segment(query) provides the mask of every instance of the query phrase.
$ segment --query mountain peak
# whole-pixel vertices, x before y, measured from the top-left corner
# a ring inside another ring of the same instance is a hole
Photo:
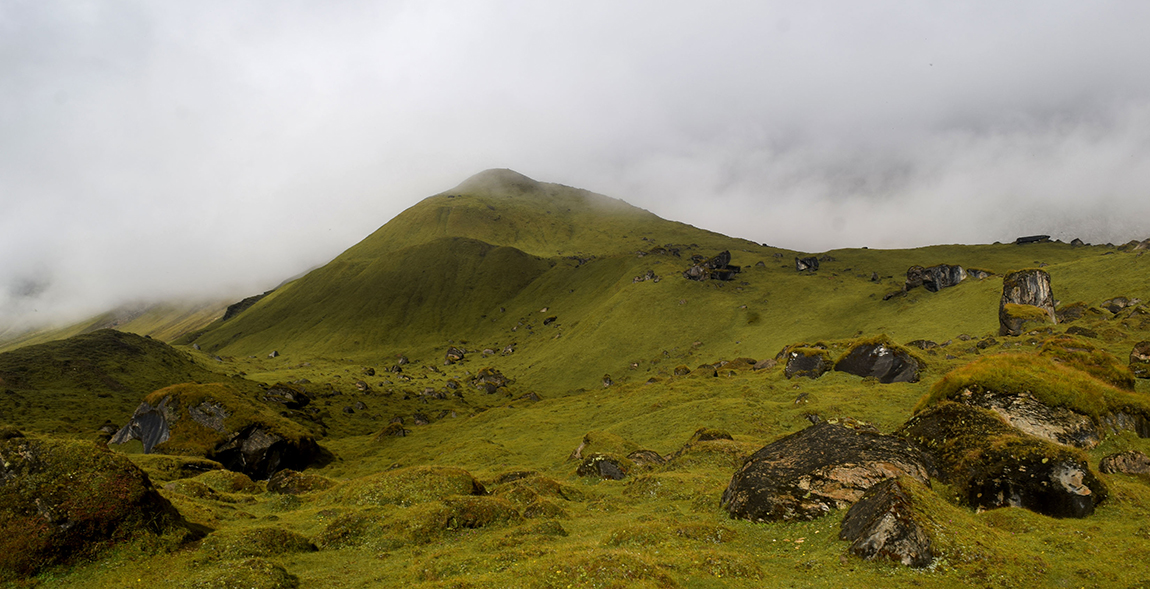
[[[520,193],[537,191],[543,184],[517,172],[504,168],[496,168],[482,171],[470,177],[454,188],[452,192],[461,192],[473,194],[507,193],[520,192]]]

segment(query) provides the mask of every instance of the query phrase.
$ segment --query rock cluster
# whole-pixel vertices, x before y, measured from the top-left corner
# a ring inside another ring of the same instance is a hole
[[[713,257],[705,260],[698,256],[693,257],[694,264],[683,273],[684,278],[697,281],[705,281],[709,279],[728,281],[733,280],[736,274],[740,272],[740,266],[731,265],[731,255],[729,251],[724,251]]]

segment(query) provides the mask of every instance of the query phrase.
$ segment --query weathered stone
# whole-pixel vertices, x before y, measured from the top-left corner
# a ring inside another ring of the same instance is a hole
[[[1086,245],[1087,245],[1084,241],[1079,238],[1075,238],[1069,243],[1073,247],[1082,247]]]
[[[318,475],[308,474],[289,469],[284,469],[277,472],[267,480],[267,491],[271,493],[296,495],[328,489],[333,485],[331,480]]]
[[[961,500],[972,507],[986,509],[1010,506],[1021,507],[1046,515],[1057,517],[1085,517],[1093,513],[1095,506],[1106,498],[1106,487],[1090,470],[1081,451],[1030,436],[1011,426],[993,411],[958,403],[944,402],[914,416],[898,432],[930,453],[939,479],[951,485]]]
[[[280,354],[279,352],[273,350],[272,352],[268,354],[268,358],[275,358],[281,355]]]
[[[1150,456],[1138,451],[1131,450],[1106,456],[1101,460],[1099,468],[1100,472],[1107,474],[1119,473],[1126,474],[1150,474]]]
[[[987,391],[978,386],[964,391],[954,401],[967,405],[981,407],[995,412],[1008,424],[1026,434],[1052,442],[1087,449],[1093,448],[1100,443],[1102,435],[1098,427],[1090,417],[1063,407],[1051,407],[1042,403],[1028,393],[1013,394]]]
[[[263,400],[280,404],[289,409],[298,410],[303,409],[311,402],[311,398],[301,386],[278,383],[263,392],[261,396]]]
[[[819,267],[819,261],[817,257],[813,256],[803,258],[795,257],[795,263],[796,271],[802,272],[805,271],[817,271]]]
[[[740,272],[742,268],[730,264],[731,256],[730,251],[724,251],[705,261],[700,257],[693,257],[695,264],[684,272],[683,276],[689,280],[704,281],[710,279],[729,281],[734,279],[734,275]],[[649,271],[650,277],[647,279],[658,280],[653,271]]]
[[[1020,245],[1035,243],[1044,243],[1049,241],[1050,235],[1035,235],[1033,236],[1020,237],[1016,239],[1015,244]]]
[[[1129,361],[1130,368],[1136,378],[1140,378],[1145,379],[1150,378],[1150,341],[1141,341],[1134,346],[1130,354]]]
[[[637,467],[648,468],[664,464],[668,461],[653,450],[637,450],[627,455],[627,459],[631,460]]]
[[[445,365],[451,365],[462,361],[465,357],[465,351],[462,349],[451,345],[445,353]]]
[[[920,339],[905,343],[907,347],[914,347],[923,350],[928,350],[939,347],[939,344],[933,341]]]
[[[778,361],[772,358],[769,358],[758,361],[751,368],[756,371],[763,370],[768,370],[775,367],[778,363]]]
[[[478,372],[471,382],[476,388],[490,394],[497,392],[501,388],[505,387],[511,382],[501,372],[491,367],[485,367]]]
[[[919,377],[920,363],[905,350],[892,345],[888,342],[879,341],[859,344],[853,348],[833,366],[835,370],[865,377],[876,377],[880,383],[906,382],[917,382]]]
[[[887,479],[871,487],[862,498],[849,509],[842,522],[839,539],[851,542],[850,552],[866,560],[885,559],[916,568],[929,567],[934,557],[931,542],[919,515],[914,510],[912,499],[897,479]]]
[[[924,455],[905,439],[868,432],[861,432],[835,424],[823,422],[769,444],[752,455],[734,475],[720,502],[732,518],[757,521],[808,520],[820,517],[833,509],[842,509],[859,500],[868,488],[885,479],[908,476],[927,484],[928,472]]]
[[[999,312],[1000,326],[999,335],[1008,336],[1021,335],[1028,320],[1042,320],[1042,313],[1046,313],[1046,319],[1051,323],[1057,323],[1054,307],[1054,300],[1050,283],[1050,276],[1046,271],[1038,269],[1030,269],[1008,273],[1003,280],[1003,289]]]

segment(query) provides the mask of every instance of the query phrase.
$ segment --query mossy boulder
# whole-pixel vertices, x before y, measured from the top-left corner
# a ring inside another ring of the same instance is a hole
[[[187,478],[194,478],[209,472],[225,470],[221,463],[204,458],[188,456],[172,456],[157,454],[129,454],[128,457],[138,466],[144,470],[153,481],[169,481]]]
[[[231,560],[255,557],[265,557],[283,554],[317,551],[317,547],[307,538],[296,532],[276,527],[258,527],[236,530],[223,530],[212,533],[201,542],[200,553],[206,558],[212,560]]]
[[[814,379],[819,377],[834,366],[830,354],[825,349],[801,347],[788,349],[786,356],[785,375],[788,379],[795,377],[806,377]]]
[[[267,480],[267,491],[272,493],[296,495],[325,490],[332,487],[334,483],[328,478],[318,475],[302,473],[289,469],[285,469],[277,472]]]
[[[600,431],[591,431],[584,435],[579,445],[573,450],[568,459],[582,461],[587,456],[597,453],[606,453],[626,455],[642,448],[616,434]]]
[[[207,472],[195,477],[195,480],[218,492],[225,493],[237,493],[254,494],[263,492],[264,488],[260,484],[253,481],[245,474],[222,469]]]
[[[381,506],[390,505],[411,506],[416,504],[439,500],[455,495],[482,495],[486,493],[484,486],[465,470],[453,467],[417,466],[388,471],[349,481],[341,487],[330,492],[328,496],[331,501],[361,506]]]
[[[611,453],[595,453],[586,457],[578,467],[576,472],[579,476],[594,477],[611,480],[621,480],[634,470],[634,463],[628,459]]]
[[[519,506],[525,506],[533,503],[542,498],[557,499],[565,501],[583,501],[586,497],[584,493],[578,489],[537,473],[528,476],[508,481],[497,485],[492,491],[492,495],[504,498]]]
[[[221,463],[225,468],[246,474],[254,479],[265,479],[281,468],[303,469],[321,454],[313,437],[298,424],[282,417],[265,406],[258,404],[227,384],[181,384],[159,390],[147,395],[128,423],[112,439],[111,443],[120,444],[136,438],[143,441],[145,452],[155,450],[161,453],[205,457]]]
[[[848,428],[840,425],[822,422],[769,444],[753,454],[735,473],[721,499],[721,504],[732,518],[755,521],[810,520],[823,516],[831,510],[845,508],[859,500],[870,487],[884,479],[907,476],[925,483],[928,479],[927,459],[914,445],[901,438]]]
[[[885,335],[856,342],[850,348],[834,365],[834,370],[864,377],[873,377],[882,383],[905,382],[917,382],[922,365],[921,361],[904,348],[895,344]]]
[[[1086,456],[1079,450],[1045,441],[1026,434],[1011,426],[991,410],[944,401],[916,415],[899,429],[899,434],[927,450],[941,480],[952,485],[961,499],[969,506],[985,509],[1014,506],[1057,517],[1084,517],[1093,513],[1095,506],[1107,497],[1106,487],[1089,469]]]
[[[290,573],[282,566],[260,558],[251,558],[242,560],[228,561],[199,572],[190,583],[191,589],[218,589],[222,588],[267,589],[297,589],[301,586],[298,577]]]
[[[28,577],[45,567],[91,556],[119,542],[145,535],[157,536],[171,533],[181,537],[191,536],[183,519],[173,506],[157,492],[144,472],[122,456],[88,442],[25,437],[10,432],[9,438],[0,441],[0,539],[0,580]]]
[[[1129,357],[1129,366],[1132,373],[1136,378],[1150,379],[1150,341],[1141,341],[1134,345]]]

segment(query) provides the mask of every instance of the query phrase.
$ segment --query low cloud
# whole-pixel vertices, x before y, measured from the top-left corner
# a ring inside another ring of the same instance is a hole
[[[0,10],[0,326],[78,317],[140,299],[234,297],[260,292],[333,257],[412,204],[488,167],[509,167],[540,180],[578,186],[627,200],[664,217],[773,245],[814,252],[841,247],[910,247],[938,243],[987,243],[1036,233],[1114,243],[1150,237],[1150,59],[1141,23],[1149,21],[1150,6],[1124,2],[970,3],[958,6],[869,3],[736,2],[713,6],[651,2],[560,5],[499,2],[199,3],[9,2]]]

